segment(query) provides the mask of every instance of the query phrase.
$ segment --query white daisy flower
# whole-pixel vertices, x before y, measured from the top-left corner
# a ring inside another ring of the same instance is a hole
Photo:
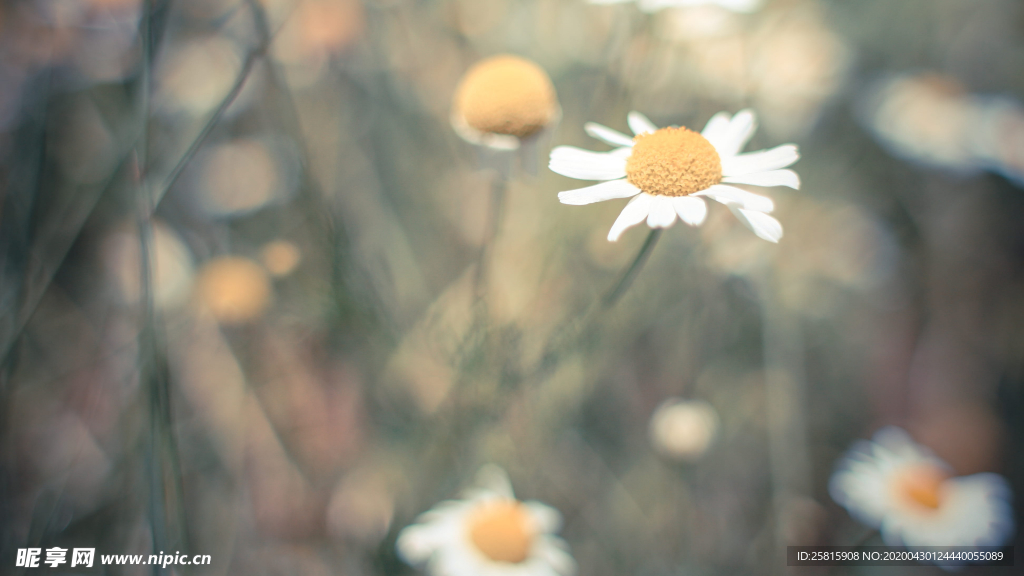
[[[492,465],[482,468],[477,476],[477,487],[466,492],[463,499],[443,502],[419,517],[416,523],[402,530],[397,539],[397,552],[408,564],[424,567],[434,576],[572,576],[576,567],[564,541],[553,534],[560,528],[561,516],[556,510],[535,501],[522,502],[515,499],[508,477],[502,469]]]
[[[628,114],[628,125],[636,136],[632,138],[597,123],[585,124],[587,134],[618,148],[607,152],[594,152],[570,146],[560,146],[551,151],[549,166],[554,172],[577,179],[605,181],[597,185],[558,193],[562,204],[581,205],[617,198],[632,198],[613,225],[607,237],[615,242],[625,230],[645,220],[651,228],[666,228],[674,224],[676,217],[693,226],[702,224],[707,214],[706,197],[728,206],[735,216],[759,237],[775,243],[783,236],[782,224],[767,214],[775,208],[772,200],[733,185],[784,186],[798,189],[801,181],[795,171],[783,169],[800,159],[797,146],[790,144],[756,152],[740,153],[756,129],[756,119],[752,110],[744,110],[731,117],[724,111],[711,118],[701,133],[673,127],[659,129],[638,111]]]
[[[840,463],[830,482],[830,493],[835,501],[847,509],[850,514],[866,525],[879,529],[887,545],[912,547],[929,546],[1000,546],[1012,537],[1014,526],[1009,487],[1002,477],[990,472],[955,478],[949,467],[926,448],[915,443],[902,429],[888,426],[876,433],[872,441],[861,441],[854,446]]]
[[[592,4],[602,5],[635,2],[642,11],[649,13],[653,13],[666,8],[699,6],[706,5],[715,5],[735,12],[750,13],[759,9],[763,3],[763,0],[587,0]]]

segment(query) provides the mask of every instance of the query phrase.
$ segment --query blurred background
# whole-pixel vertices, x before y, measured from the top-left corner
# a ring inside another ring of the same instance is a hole
[[[853,544],[868,532],[828,497],[828,477],[848,445],[887,424],[900,424],[962,474],[997,471],[1024,492],[1024,74],[1024,4],[1014,0],[769,0],[755,13],[736,13],[712,4],[644,13],[633,4],[599,6],[573,0],[5,0],[0,13],[0,564],[11,574],[17,547],[95,547],[98,555],[179,551],[212,555],[213,565],[174,574],[361,575],[414,574],[393,551],[397,532],[438,501],[457,495],[484,462],[505,467],[520,497],[540,500],[562,511],[565,537],[583,576],[782,574],[785,545]],[[624,131],[627,111],[639,109],[659,125],[702,126],[715,112],[754,108],[762,124],[747,150],[797,143],[802,191],[769,190],[787,234],[777,246],[758,239],[717,204],[701,229],[678,224],[665,232],[636,281],[612,308],[598,303],[645,240],[643,225],[612,244],[604,238],[622,203],[563,206],[555,193],[583,185],[544,168],[552,143],[606,150],[582,132],[588,120]],[[459,77],[477,60],[501,52],[530,57],[552,76],[563,114],[540,142],[509,157],[459,140],[448,120]],[[495,166],[514,166],[502,204],[492,207]],[[906,568],[835,568],[834,574],[899,574]],[[87,573],[158,574],[147,567],[107,567]],[[963,573],[1010,574],[1014,568],[978,568]]]

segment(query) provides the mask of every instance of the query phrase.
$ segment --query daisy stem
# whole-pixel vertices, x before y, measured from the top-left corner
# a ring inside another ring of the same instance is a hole
[[[475,280],[475,293],[477,298],[482,300],[485,296],[488,261],[499,233],[502,213],[509,179],[507,173],[499,169],[492,183],[488,224],[478,261]]]
[[[781,555],[787,547],[785,517],[793,503],[810,492],[810,466],[808,457],[805,414],[806,408],[804,345],[799,321],[788,312],[779,300],[772,268],[764,267],[753,279],[753,285],[760,298],[764,368],[764,385],[769,473],[771,479],[774,523],[773,530],[777,549]]]
[[[625,270],[617,284],[607,293],[602,302],[604,308],[611,308],[632,284],[638,274],[649,257],[662,232],[661,228],[653,228],[650,232],[633,261]]]
[[[142,51],[141,68],[137,82],[138,134],[130,160],[137,193],[135,210],[139,242],[140,322],[138,337],[137,367],[140,386],[145,390],[148,407],[149,435],[142,457],[149,482],[148,502],[151,545],[156,549],[169,549],[172,545],[188,552],[190,547],[184,498],[184,484],[172,410],[171,380],[160,315],[154,299],[153,218],[160,198],[154,196],[151,169],[152,163],[150,142],[153,81],[152,69],[166,22],[162,9],[154,0],[143,1],[139,35]],[[154,565],[152,573],[156,575],[161,571]]]

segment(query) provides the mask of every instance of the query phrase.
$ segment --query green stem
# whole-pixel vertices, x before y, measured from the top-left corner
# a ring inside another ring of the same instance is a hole
[[[266,46],[262,45],[248,54],[239,73],[236,77],[231,89],[219,103],[199,133],[186,150],[164,180],[152,203],[155,210],[171,188],[176,182],[212,132],[218,125],[226,111],[234,102],[244,87],[257,61],[265,52]]]
[[[633,261],[624,272],[618,282],[611,291],[607,293],[602,302],[604,308],[609,308],[613,306],[632,284],[650,255],[663,229],[657,228],[653,228],[650,232],[647,238]]]
[[[140,305],[141,309],[138,368],[140,385],[146,390],[149,412],[149,437],[144,458],[148,474],[151,539],[153,550],[170,550],[173,546],[188,551],[190,547],[184,503],[184,487],[177,443],[174,434],[169,369],[160,330],[160,316],[155,305],[153,279],[153,216],[162,196],[153,196],[150,154],[150,123],[153,63],[155,56],[155,4],[151,0],[144,2],[140,29],[143,51],[139,85],[138,105],[140,130],[132,156],[135,182],[138,188],[136,211],[140,253]],[[200,146],[194,142],[178,166],[183,165]],[[151,573],[155,576],[166,570],[154,565]],[[176,517],[173,525],[171,518],[172,511]]]
[[[781,558],[787,544],[785,540],[786,527],[784,521],[785,511],[793,499],[802,497],[810,492],[811,487],[805,416],[806,406],[804,345],[799,321],[782,306],[774,288],[776,284],[772,268],[764,266],[752,276],[752,282],[760,300],[762,322],[763,378],[767,440],[767,454],[774,512],[774,538]]]
[[[478,259],[474,287],[474,291],[477,298],[483,300],[485,296],[489,260],[499,233],[503,208],[509,179],[503,171],[499,170],[492,184],[489,211],[488,225]]]

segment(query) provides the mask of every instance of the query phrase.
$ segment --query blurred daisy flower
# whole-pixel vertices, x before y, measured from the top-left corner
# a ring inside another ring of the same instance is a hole
[[[438,576],[569,576],[575,572],[575,563],[562,540],[553,534],[561,525],[560,515],[556,510],[535,501],[522,502],[515,499],[508,477],[502,469],[490,464],[481,469],[477,476],[476,487],[466,492],[463,499],[443,502],[419,517],[417,523],[402,529],[397,541],[398,554],[409,564],[426,567],[428,573]]]
[[[860,94],[858,106],[860,119],[883,146],[891,153],[904,159],[929,166],[970,173],[985,169],[995,170],[1019,184],[1024,182],[1024,109],[1020,102],[1005,97],[970,93],[958,80],[950,76],[928,72],[895,76],[877,80]]]
[[[955,477],[946,463],[936,457],[926,448],[915,443],[902,429],[888,426],[877,432],[872,441],[862,441],[855,445],[840,463],[830,482],[830,492],[834,500],[847,509],[850,514],[865,524],[879,529],[887,545],[928,546],[997,546],[1009,541],[1014,529],[1009,487],[1001,476],[989,473]]]
[[[610,229],[607,240],[616,241],[625,230],[645,220],[651,228],[666,228],[674,224],[676,216],[693,227],[703,223],[707,215],[706,197],[727,205],[738,219],[762,239],[776,243],[783,235],[782,224],[767,214],[775,208],[772,200],[731,185],[784,186],[799,189],[800,181],[796,172],[784,169],[800,159],[797,147],[791,144],[751,153],[739,154],[756,130],[756,118],[752,111],[744,110],[731,117],[724,111],[711,118],[701,134],[683,127],[658,128],[639,112],[630,112],[627,123],[636,136],[632,138],[599,124],[587,123],[584,128],[589,135],[618,148],[608,152],[595,152],[568,146],[557,146],[551,153],[549,166],[552,171],[573,178],[588,180],[603,180],[602,184],[558,193],[562,204],[583,205],[611,199],[632,197]]]
[[[756,11],[761,7],[763,0],[587,0],[592,4],[602,5],[635,2],[642,11],[649,13],[656,12],[667,8],[712,5],[721,7],[736,12],[748,13]]]
[[[457,134],[470,143],[498,149],[518,149],[522,140],[532,137],[546,127],[556,122],[561,115],[555,90],[547,73],[533,61],[511,55],[498,55],[478,62],[468,70],[459,83],[453,99],[451,122]]]
[[[670,458],[683,461],[697,460],[706,453],[717,435],[720,427],[720,420],[713,406],[705,401],[672,398],[663,402],[652,414],[649,424],[649,436],[653,445],[663,454]]]

